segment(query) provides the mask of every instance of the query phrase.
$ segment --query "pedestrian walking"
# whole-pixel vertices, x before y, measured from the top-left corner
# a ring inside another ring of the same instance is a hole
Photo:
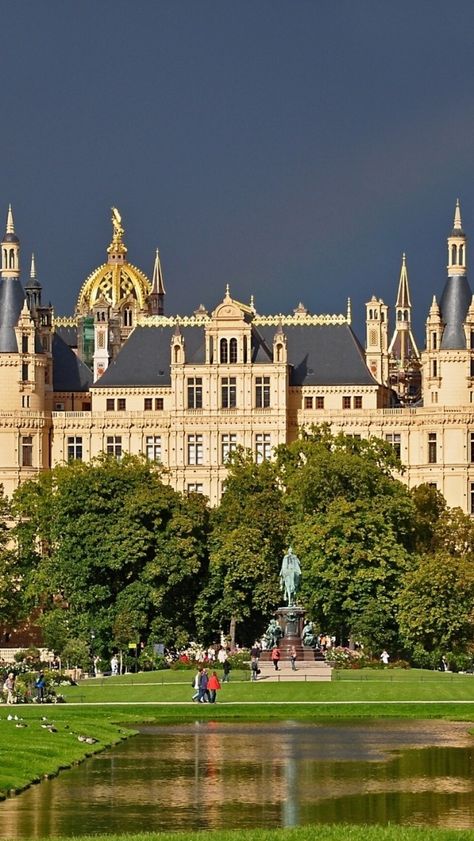
[[[197,701],[199,696],[200,681],[202,670],[202,668],[199,668],[193,680],[193,683],[194,693],[192,697],[192,701]]]
[[[256,681],[258,677],[259,667],[258,657],[252,656],[251,661],[251,679],[252,681]]]
[[[230,676],[231,666],[229,662],[228,657],[223,663],[223,683],[227,683],[230,682]]]
[[[293,645],[290,650],[290,657],[291,667],[292,671],[296,671],[296,666],[297,654],[295,646]]]
[[[36,695],[36,699],[38,703],[43,703],[44,699],[46,684],[44,673],[40,671],[35,682]]]
[[[15,676],[13,672],[10,672],[7,677],[4,683],[3,690],[7,697],[6,702],[8,704],[14,704],[16,700],[15,691]]]
[[[388,653],[388,652],[384,649],[380,655],[380,659],[384,666],[388,666],[390,657]]]
[[[271,657],[271,659],[275,669],[275,671],[279,671],[279,662],[281,657],[281,653],[279,648],[277,647],[279,646],[274,646],[272,650]]]
[[[203,703],[207,702],[209,700],[208,685],[208,675],[206,669],[202,669],[199,680],[199,691],[197,701]]]
[[[216,695],[217,691],[221,689],[221,685],[218,678],[216,671],[214,671],[210,677],[207,685],[209,696],[209,703],[215,703],[216,699]]]

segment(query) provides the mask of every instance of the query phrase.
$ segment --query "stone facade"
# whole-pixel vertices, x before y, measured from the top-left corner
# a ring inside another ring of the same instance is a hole
[[[228,454],[239,445],[250,449],[258,461],[271,457],[274,446],[294,440],[302,427],[328,422],[333,430],[363,437],[377,436],[392,443],[406,468],[402,478],[410,487],[425,482],[435,485],[452,505],[474,514],[474,307],[466,273],[466,241],[457,204],[453,231],[448,240],[448,278],[439,305],[434,298],[426,324],[426,350],[419,354],[411,329],[411,308],[405,257],[397,296],[395,329],[389,342],[388,306],[374,296],[366,306],[366,350],[362,348],[351,328],[350,304],[346,315],[312,315],[300,304],[291,315],[260,316],[252,304],[238,302],[228,290],[210,314],[201,307],[188,317],[164,316],[164,284],[158,252],[152,281],[127,261],[120,215],[114,210],[114,232],[106,263],[90,275],[80,291],[75,316],[56,320],[50,308],[43,307],[34,265],[24,290],[20,283],[19,246],[10,209],[2,249],[2,271],[0,281],[0,376],[3,398],[0,414],[0,479],[9,495],[21,482],[54,465],[77,458],[87,461],[104,451],[119,458],[123,453],[142,453],[165,467],[164,477],[179,491],[204,493],[213,505],[219,501],[225,484]]]

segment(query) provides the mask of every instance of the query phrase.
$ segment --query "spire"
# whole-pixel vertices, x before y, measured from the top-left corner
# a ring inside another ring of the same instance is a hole
[[[152,293],[160,295],[164,295],[165,291],[163,278],[163,274],[160,259],[159,253],[159,249],[157,247],[156,252],[155,261],[154,265],[152,283]]]
[[[395,327],[389,347],[389,353],[403,365],[405,361],[412,358],[419,359],[419,353],[415,339],[412,332],[411,323],[411,303],[408,278],[406,254],[403,252],[395,310]]]
[[[400,307],[403,308],[411,308],[411,304],[408,281],[408,277],[406,263],[406,254],[403,252],[402,258],[402,262],[396,304],[396,308]],[[398,313],[397,318],[398,320]]]
[[[31,261],[30,278],[32,279],[36,279],[36,275],[35,258],[34,252],[33,251],[31,257]]]
[[[352,320],[351,303],[351,299],[352,298],[348,297],[347,302],[347,312],[346,316],[347,322],[350,326]]]
[[[7,216],[6,233],[9,234],[13,234],[15,233],[14,224],[13,214],[11,204],[9,204],[9,206]]]
[[[155,258],[152,281],[152,290],[148,297],[148,309],[150,315],[164,315],[164,301],[165,291],[161,264],[158,247],[157,247]]]
[[[458,197],[456,203],[453,227],[453,233],[458,232],[463,233],[461,215],[460,202]]]

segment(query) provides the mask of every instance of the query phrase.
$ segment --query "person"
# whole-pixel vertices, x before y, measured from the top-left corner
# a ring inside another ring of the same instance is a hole
[[[380,659],[384,666],[387,666],[389,662],[389,656],[388,652],[384,649],[381,654],[380,657]]]
[[[194,693],[192,697],[192,701],[197,701],[199,696],[200,681],[202,670],[200,667],[197,671],[195,676],[193,682]]]
[[[295,646],[293,645],[290,650],[290,657],[291,667],[292,671],[296,671],[296,666],[297,654]]]
[[[44,673],[39,671],[35,684],[36,694],[36,699],[38,703],[43,703],[44,699],[46,684]]]
[[[110,662],[112,675],[116,676],[118,673],[118,659],[115,653],[112,657]]]
[[[10,672],[5,680],[3,689],[7,697],[6,704],[14,704],[16,699],[15,694],[15,676],[13,672]]]
[[[441,658],[439,666],[439,670],[445,672],[449,671],[448,670],[448,663],[444,654]]]
[[[252,655],[251,660],[251,680],[253,681],[257,680],[259,670],[259,666],[258,657]]]
[[[208,684],[208,676],[207,671],[204,667],[201,671],[199,682],[199,691],[197,701],[203,703],[209,701]]]
[[[228,654],[225,648],[221,647],[218,652],[217,658],[219,663],[223,665],[228,658]]]
[[[215,703],[217,690],[219,690],[221,687],[216,671],[214,671],[210,677],[207,685],[209,696],[209,703]]]
[[[274,646],[272,650],[271,657],[272,662],[276,671],[279,671],[279,663],[281,655],[280,648],[279,650],[278,646]]]
[[[223,663],[223,673],[224,671],[223,679],[223,683],[227,683],[230,682],[230,676],[231,666],[228,658],[227,657]]]

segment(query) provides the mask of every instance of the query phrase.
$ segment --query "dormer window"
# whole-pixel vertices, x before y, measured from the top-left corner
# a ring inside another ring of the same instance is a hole
[[[132,325],[132,319],[133,315],[131,309],[128,308],[123,311],[123,325],[126,327],[131,327]]]
[[[238,358],[237,339],[232,337],[229,342],[229,360],[231,364],[237,363]]]
[[[229,356],[228,351],[228,343],[227,339],[222,338],[220,341],[220,362],[224,364],[228,363]]]

